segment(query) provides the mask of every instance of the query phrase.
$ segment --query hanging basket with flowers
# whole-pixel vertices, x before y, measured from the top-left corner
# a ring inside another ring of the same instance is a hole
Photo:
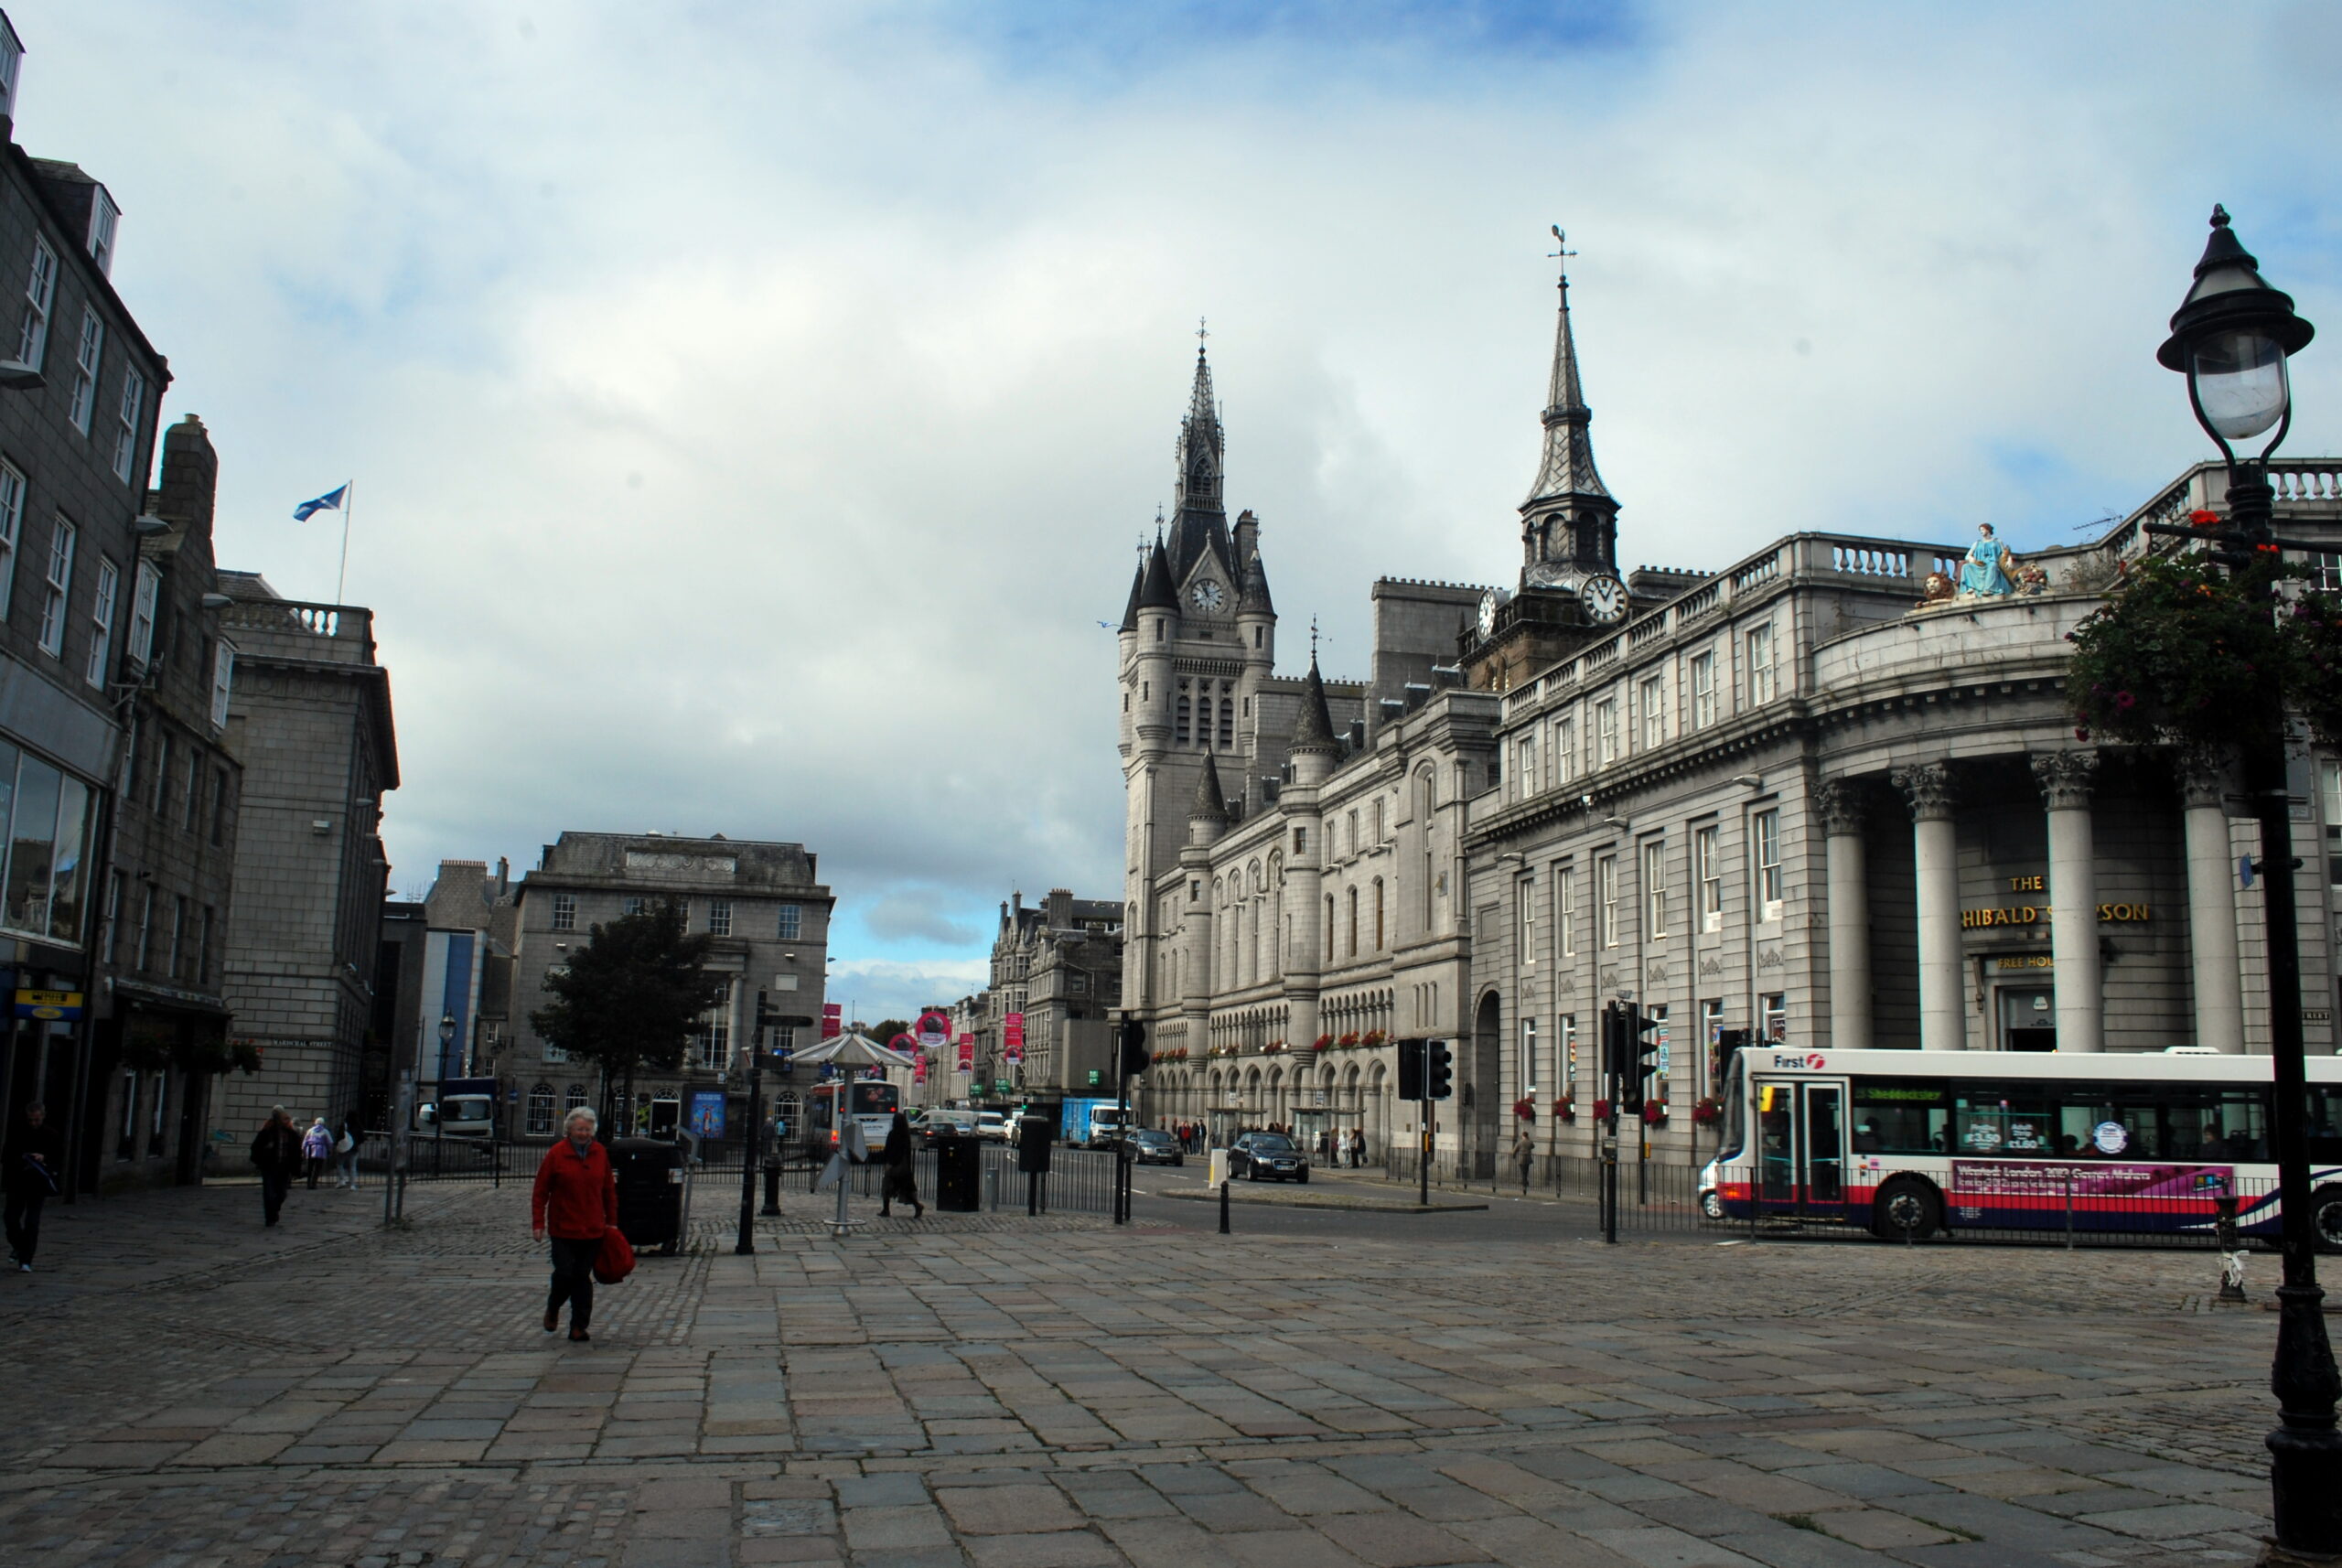
[[[1312,1050],[1322,1051],[1327,1049],[1334,1044],[1334,1036],[1330,1034],[1321,1034],[1313,1044]]]
[[[1644,1101],[1641,1111],[1641,1117],[1646,1125],[1657,1126],[1665,1124],[1668,1120],[1668,1107],[1662,1100],[1650,1099]]]
[[[1341,1048],[1348,1049],[1356,1047],[1359,1043],[1359,1036],[1356,1031],[1343,1033],[1337,1043]]]
[[[1552,1106],[1553,1113],[1559,1120],[1566,1122],[1574,1122],[1574,1097],[1566,1094],[1556,1099]]]
[[[1518,1120],[1528,1122],[1533,1122],[1536,1115],[1533,1101],[1524,1098],[1516,1101],[1513,1107],[1513,1112]]]
[[[1367,1031],[1359,1037],[1359,1045],[1364,1047],[1373,1047],[1383,1044],[1387,1037],[1386,1032],[1379,1028]]]
[[[1596,1122],[1606,1122],[1610,1114],[1610,1102],[1606,1099],[1598,1099],[1594,1102],[1593,1114]]]
[[[1692,1122],[1697,1125],[1705,1126],[1714,1124],[1721,1120],[1723,1110],[1722,1101],[1713,1097],[1706,1097],[1696,1101],[1692,1112]]]

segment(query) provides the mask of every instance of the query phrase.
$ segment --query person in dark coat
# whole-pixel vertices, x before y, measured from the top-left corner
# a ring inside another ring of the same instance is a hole
[[[31,1273],[38,1244],[42,1208],[48,1197],[59,1192],[65,1164],[64,1142],[59,1130],[47,1125],[45,1106],[38,1101],[28,1104],[0,1155],[4,1171],[5,1232],[12,1262],[21,1273]]]
[[[880,1217],[888,1217],[892,1202],[902,1201],[912,1205],[915,1219],[923,1219],[924,1208],[917,1191],[914,1144],[907,1117],[899,1111],[894,1114],[883,1148],[884,1172]]]
[[[303,1138],[285,1106],[273,1106],[269,1120],[256,1134],[250,1147],[250,1159],[260,1174],[265,1226],[274,1227],[279,1223],[280,1212],[294,1177],[304,1167]]]
[[[573,1107],[564,1121],[564,1138],[546,1152],[536,1175],[532,1197],[533,1235],[540,1242],[550,1239],[553,1275],[542,1326],[547,1334],[556,1331],[564,1302],[570,1305],[570,1341],[588,1343],[594,1295],[593,1266],[607,1231],[618,1224],[617,1178],[606,1146],[596,1139],[599,1119],[589,1107]]]

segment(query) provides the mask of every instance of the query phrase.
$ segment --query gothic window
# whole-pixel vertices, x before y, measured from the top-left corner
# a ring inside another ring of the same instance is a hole
[[[1190,739],[1191,721],[1191,701],[1187,682],[1181,682],[1176,702],[1175,744],[1187,745]]]
[[[1348,955],[1354,959],[1359,952],[1359,904],[1358,890],[1354,887],[1348,890],[1347,904],[1348,924]]]
[[[1385,886],[1382,879],[1377,876],[1372,883],[1372,909],[1374,941],[1375,950],[1383,950],[1386,940]]]
[[[1324,899],[1325,933],[1324,945],[1324,955],[1326,962],[1330,963],[1335,956],[1335,897],[1329,893]]]
[[[1230,684],[1223,682],[1220,685],[1217,737],[1219,746],[1223,749],[1231,748],[1234,739],[1234,705]]]

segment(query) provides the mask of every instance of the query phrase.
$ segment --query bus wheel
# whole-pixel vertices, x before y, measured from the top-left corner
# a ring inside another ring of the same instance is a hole
[[[2342,1187],[2330,1186],[2315,1190],[2311,1201],[2312,1219],[2315,1244],[2318,1250],[2328,1253],[2342,1251]]]
[[[1942,1226],[1941,1200],[1934,1187],[1920,1178],[1907,1176],[1891,1178],[1879,1190],[1874,1202],[1873,1233],[1882,1240],[1905,1240],[1929,1238]]]

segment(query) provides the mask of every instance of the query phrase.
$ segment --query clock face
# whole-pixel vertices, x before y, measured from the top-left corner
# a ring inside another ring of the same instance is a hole
[[[1206,612],[1217,612],[1224,604],[1224,594],[1219,583],[1209,579],[1196,584],[1190,590],[1190,600],[1196,609]]]
[[[1605,575],[1591,577],[1580,590],[1581,602],[1589,618],[1598,623],[1612,624],[1623,618],[1628,608],[1628,596],[1623,585],[1615,577]]]
[[[1501,602],[1494,590],[1488,590],[1481,597],[1478,613],[1478,625],[1481,636],[1485,639],[1493,634],[1498,612]]]

